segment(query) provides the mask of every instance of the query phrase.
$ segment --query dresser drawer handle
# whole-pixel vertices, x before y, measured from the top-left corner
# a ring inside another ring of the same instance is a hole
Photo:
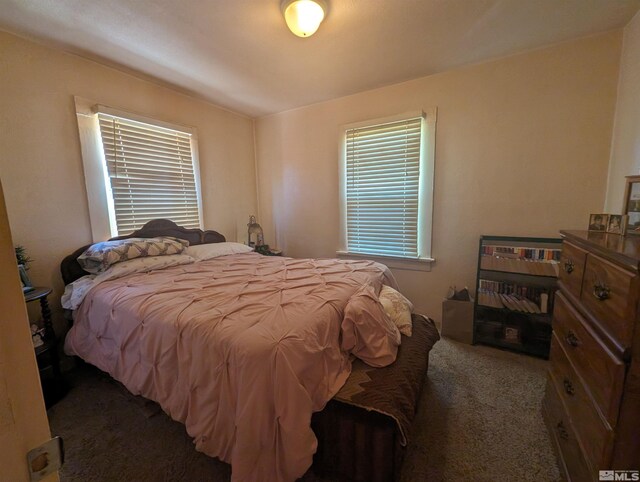
[[[575,391],[574,387],[573,387],[572,383],[569,379],[565,378],[563,382],[564,387],[565,391],[568,395],[574,395]]]
[[[575,348],[581,345],[580,341],[577,337],[574,332],[570,331],[569,331],[567,335],[565,337],[565,341],[566,341],[568,345]]]
[[[566,440],[568,440],[569,436],[568,432],[564,426],[562,421],[559,421],[557,425],[557,430],[559,435],[561,439]]]
[[[596,282],[593,286],[593,293],[596,298],[601,301],[609,299],[611,290],[605,284],[600,282]]]
[[[571,259],[567,259],[569,260],[565,261],[563,266],[564,270],[567,274],[571,274],[574,270],[574,264],[572,260]]]

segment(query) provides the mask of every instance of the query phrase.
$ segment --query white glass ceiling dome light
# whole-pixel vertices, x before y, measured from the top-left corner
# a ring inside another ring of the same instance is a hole
[[[281,7],[285,20],[290,30],[296,35],[300,37],[308,37],[312,35],[316,32],[324,18],[326,9],[326,5],[324,1],[320,0],[283,0]]]

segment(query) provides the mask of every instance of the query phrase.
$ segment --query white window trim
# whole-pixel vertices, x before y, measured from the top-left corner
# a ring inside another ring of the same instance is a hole
[[[196,128],[162,121],[126,111],[103,106],[84,98],[74,96],[85,178],[85,182],[93,242],[99,242],[117,236],[113,198],[107,173],[97,113],[99,112],[191,134],[191,148],[197,197],[200,229],[203,229],[203,220],[199,162],[197,135]]]
[[[429,271],[432,263],[436,260],[432,256],[433,199],[435,170],[435,155],[437,108],[433,107],[419,111],[408,112],[393,116],[354,123],[341,126],[341,132],[339,162],[340,223],[340,231],[339,248],[336,253],[339,257],[377,259],[393,268],[424,271]],[[366,254],[349,252],[347,246],[346,185],[346,134],[348,130],[361,127],[398,121],[423,115],[424,119],[421,136],[421,147],[419,204],[418,225],[418,249],[419,255],[416,259],[409,258]]]

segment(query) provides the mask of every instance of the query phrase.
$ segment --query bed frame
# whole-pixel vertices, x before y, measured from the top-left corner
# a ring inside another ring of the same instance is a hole
[[[111,238],[110,240],[116,240],[132,238],[174,237],[186,240],[192,245],[226,242],[225,236],[215,231],[185,228],[178,225],[172,221],[167,219],[157,219],[148,222],[141,228],[128,235]],[[61,263],[61,272],[64,283],[66,285],[90,273],[83,270],[77,260],[77,259],[91,244],[82,247],[65,257]]]
[[[412,337],[403,337],[396,362],[386,368],[372,368],[358,360],[353,363],[352,374],[340,391],[321,412],[315,413],[312,418],[312,428],[318,439],[318,449],[315,455],[312,470],[319,475],[360,482],[385,482],[399,479],[401,465],[411,433],[411,427],[427,372],[429,351],[440,337],[433,321],[421,315],[413,314],[414,328]],[[111,239],[142,238],[170,236],[188,240],[191,245],[224,242],[226,237],[215,231],[183,228],[168,219],[157,219],[149,222],[132,234]],[[65,257],[61,264],[61,271],[64,282],[68,284],[87,274],[77,262],[77,257],[90,246],[86,245]]]

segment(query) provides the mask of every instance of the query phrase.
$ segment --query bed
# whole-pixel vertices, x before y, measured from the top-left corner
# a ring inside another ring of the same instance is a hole
[[[184,423],[198,450],[232,464],[232,480],[296,480],[311,466],[320,474],[355,480],[391,480],[397,477],[426,372],[429,351],[439,337],[431,319],[414,314],[414,333],[395,346],[393,332],[380,320],[372,328],[371,320],[381,319],[376,294],[382,286],[396,284],[387,268],[371,261],[311,260],[264,256],[254,253],[238,253],[189,264],[180,264],[162,269],[129,274],[92,287],[74,313],[74,324],[65,341],[65,350],[106,371],[133,393],[154,400],[174,419]],[[154,220],[133,234],[116,239],[168,236],[188,241],[190,246],[225,242],[225,238],[217,232],[183,228],[167,220]],[[87,278],[77,259],[87,245],[63,259],[61,270],[66,285]],[[370,364],[347,355],[354,352]],[[389,366],[373,369],[369,364]]]

